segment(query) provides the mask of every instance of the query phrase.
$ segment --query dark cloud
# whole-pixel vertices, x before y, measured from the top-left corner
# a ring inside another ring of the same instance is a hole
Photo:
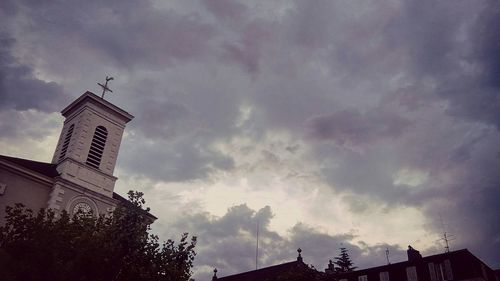
[[[82,60],[100,61],[100,63],[111,64],[119,68],[128,69],[136,67],[150,69],[162,68],[175,63],[179,60],[188,60],[210,53],[210,40],[215,34],[215,30],[209,25],[204,23],[200,16],[196,14],[187,14],[181,15],[170,9],[156,9],[151,1],[145,1],[139,4],[132,1],[113,1],[105,3],[98,1],[88,1],[83,5],[68,2],[64,5],[48,1],[43,3],[28,1],[14,1],[10,6],[18,7],[16,17],[18,24],[17,28],[22,28],[32,33],[28,41],[31,46],[27,46],[33,51],[34,55],[46,58],[59,63],[45,66],[53,71],[63,71],[68,69],[66,64],[79,65]],[[43,44],[45,48],[34,47],[33,44]]]
[[[362,113],[356,110],[344,110],[325,116],[320,116],[312,118],[310,122],[311,132],[311,137],[321,140],[330,140],[341,146],[356,146],[374,142],[384,138],[396,138],[402,134],[410,122],[395,114],[379,111],[376,109],[370,112]]]
[[[35,77],[33,70],[30,66],[21,63],[13,56],[13,49],[15,45],[15,40],[6,33],[0,33],[0,109],[14,109],[20,111],[32,109],[39,110],[45,112],[51,112],[60,109],[61,100],[66,102],[67,98],[61,86],[54,82],[46,82]]]
[[[480,135],[480,139],[475,139],[471,142],[460,145],[455,149],[451,151],[451,157],[455,159],[458,154],[459,160],[450,163],[448,167],[442,168],[434,174],[433,182],[444,182],[443,189],[447,191],[441,202],[430,197],[426,200],[433,201],[426,205],[428,214],[434,218],[434,228],[443,231],[439,216],[443,217],[446,224],[446,230],[454,235],[456,239],[450,243],[455,248],[467,247],[484,259],[494,261],[493,268],[498,262],[498,254],[496,250],[500,245],[499,237],[500,226],[495,222],[500,215],[500,207],[496,203],[500,197],[498,190],[500,179],[496,168],[500,163],[499,150],[496,145],[500,139],[498,132],[488,130]],[[444,177],[453,177],[453,181],[445,181]]]
[[[465,60],[466,68],[455,77],[446,81],[439,94],[450,101],[450,106],[449,113],[455,116],[464,117],[471,120],[476,120],[490,123],[495,125],[500,129],[500,84],[497,77],[500,73],[500,58],[498,55],[499,48],[497,43],[500,38],[500,23],[498,20],[500,13],[500,8],[499,4],[495,2],[485,8],[478,16],[477,22],[471,29],[471,39],[478,43],[472,46]]]
[[[470,3],[448,3],[432,1],[419,1],[419,3],[409,1],[404,3],[400,16],[394,19],[388,26],[385,33],[386,37],[396,50],[404,52],[408,57],[408,69],[413,86],[418,85],[417,91],[411,95],[418,96],[422,92],[427,92],[423,85],[433,85],[433,92],[434,98],[442,99],[449,102],[448,114],[471,120],[476,120],[493,124],[498,127],[500,123],[500,105],[498,76],[500,68],[500,60],[498,56],[499,23],[500,6],[497,1],[484,1],[477,5]]]
[[[115,73],[113,102],[137,116],[128,126],[120,157],[120,167],[126,174],[146,177],[155,181],[184,182],[207,179],[213,172],[234,170],[237,155],[215,149],[216,145],[245,138],[247,151],[262,153],[250,166],[272,170],[268,167],[290,164],[281,153],[298,157],[351,206],[350,211],[359,215],[367,211],[365,206],[371,203],[387,209],[404,206],[422,211],[429,223],[426,229],[432,233],[440,233],[439,214],[447,218],[457,237],[456,247],[467,247],[494,267],[500,266],[498,252],[498,187],[500,106],[499,97],[499,5],[497,1],[467,2],[395,1],[371,5],[364,2],[299,1],[282,6],[266,1],[256,5],[232,1],[173,1],[169,3],[123,1],[99,2],[2,1],[0,8],[4,24],[0,39],[0,113],[15,112],[8,118],[2,118],[2,134],[14,135],[15,125],[30,126],[30,122],[23,122],[19,112],[32,109],[47,112],[61,109],[68,101],[61,88],[83,91],[104,73]],[[253,268],[254,230],[256,215],[262,216],[263,266],[294,259],[296,247],[302,247],[306,258],[322,270],[341,243],[348,245],[359,265],[369,264],[368,257],[375,256],[373,265],[383,264],[385,245],[350,245],[351,234],[326,235],[305,224],[297,224],[285,238],[266,228],[272,212],[265,208],[258,213],[245,206],[236,206],[220,219],[206,214],[190,215],[176,225],[181,231],[187,230],[200,236],[198,264],[223,268],[224,275]],[[283,144],[284,151],[254,149],[266,139],[283,135],[292,141]],[[54,82],[47,82],[37,77],[53,77]],[[401,253],[393,246],[390,252]]]

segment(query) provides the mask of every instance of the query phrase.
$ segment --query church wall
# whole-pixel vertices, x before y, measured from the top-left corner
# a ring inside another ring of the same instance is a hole
[[[5,206],[12,206],[16,203],[22,203],[27,207],[36,212],[41,208],[47,208],[46,204],[51,190],[51,183],[44,183],[40,181],[32,179],[28,176],[27,176],[12,172],[0,166],[0,183],[5,184],[6,186],[5,193],[0,196],[0,224],[5,223]]]
[[[86,203],[92,207],[94,214],[99,215],[107,215],[111,212],[115,205],[113,200],[107,197],[101,195],[95,194],[88,192],[80,191],[68,188],[63,186],[64,190],[64,195],[62,199],[61,205],[68,213],[73,214],[73,209],[76,204],[82,202]]]

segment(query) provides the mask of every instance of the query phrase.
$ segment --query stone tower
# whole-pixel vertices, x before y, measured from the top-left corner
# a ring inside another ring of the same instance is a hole
[[[47,202],[47,207],[60,211],[65,210],[72,214],[80,209],[90,212],[96,215],[110,213],[116,204],[117,195],[113,192],[117,178],[113,175],[125,126],[128,122],[132,120],[133,116],[125,111],[92,93],[87,91],[68,106],[61,112],[65,119],[58,143],[52,161],[60,175],[54,179],[54,184]]]
[[[116,178],[113,174],[125,125],[134,117],[130,114],[107,101],[90,92],[85,93],[60,112],[66,119],[52,160],[52,164],[57,164],[57,170],[60,174],[61,178],[80,186],[112,198]]]

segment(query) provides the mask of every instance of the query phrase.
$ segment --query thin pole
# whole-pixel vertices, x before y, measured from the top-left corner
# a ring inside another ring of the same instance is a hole
[[[389,265],[390,264],[389,257],[389,250],[387,246],[386,251],[386,256],[387,264]]]
[[[257,271],[258,267],[258,256],[259,240],[259,222],[257,219],[257,227],[256,244],[256,251],[255,264],[256,264],[255,268]]]

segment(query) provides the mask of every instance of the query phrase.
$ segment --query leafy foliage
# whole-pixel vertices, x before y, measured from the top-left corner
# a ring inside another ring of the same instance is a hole
[[[339,266],[335,268],[336,272],[341,272],[339,273],[346,272],[350,272],[356,269],[358,267],[352,266],[354,265],[350,258],[347,248],[341,247],[340,250],[341,252],[339,256],[335,258],[334,264]]]
[[[161,243],[156,235],[148,234],[151,222],[142,207],[145,202],[140,192],[129,192],[130,206],[117,206],[112,215],[107,217],[70,216],[64,211],[57,215],[54,211],[42,209],[36,213],[20,204],[6,208],[6,225],[0,228],[0,270],[3,280],[77,280],[82,281],[91,280],[95,281],[126,280],[154,280],[177,281],[189,280],[195,253],[196,237],[189,238],[185,232],[178,243],[171,240]]]

